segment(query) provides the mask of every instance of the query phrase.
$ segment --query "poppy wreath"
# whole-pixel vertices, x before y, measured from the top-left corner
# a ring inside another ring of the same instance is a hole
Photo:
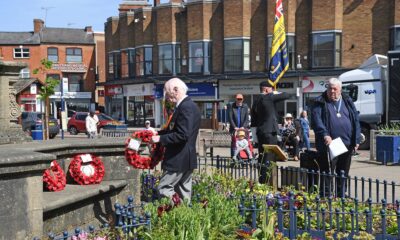
[[[97,184],[101,182],[103,178],[105,173],[103,161],[102,163],[101,158],[91,154],[79,154],[74,156],[69,166],[69,172],[71,176],[78,184],[83,185]],[[84,159],[88,159],[88,161],[84,162],[83,158]]]
[[[132,136],[125,141],[125,157],[129,164],[138,169],[152,169],[163,159],[164,149],[160,144],[152,144],[150,143],[153,132],[149,130],[138,131],[133,133]],[[146,144],[150,145],[150,156],[142,156],[139,152],[128,147],[131,139],[137,139]]]
[[[58,161],[54,160],[51,163],[50,168],[46,169],[43,174],[43,181],[45,185],[45,188],[49,190],[50,191],[54,191],[54,192],[63,190],[65,188],[66,184],[66,176],[63,170],[57,162]]]

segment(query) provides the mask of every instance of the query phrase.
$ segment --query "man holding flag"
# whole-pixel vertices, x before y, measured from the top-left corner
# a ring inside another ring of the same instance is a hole
[[[274,154],[263,154],[263,144],[270,144],[277,145],[277,135],[279,131],[278,124],[278,117],[276,113],[276,103],[284,100],[290,98],[290,95],[286,93],[280,93],[273,90],[280,79],[288,68],[288,58],[287,53],[282,4],[282,0],[276,0],[276,10],[274,31],[271,54],[270,68],[268,80],[260,83],[260,90],[262,95],[253,105],[251,112],[251,126],[256,127],[256,134],[258,139],[259,163],[262,164],[259,173],[259,183],[266,183],[267,179],[267,160],[270,161],[274,160]]]

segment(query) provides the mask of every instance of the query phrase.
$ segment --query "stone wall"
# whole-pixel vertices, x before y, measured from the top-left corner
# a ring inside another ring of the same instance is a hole
[[[140,200],[139,171],[134,169],[127,164],[124,157],[124,139],[103,138],[90,141],[81,141],[81,139],[74,139],[43,141],[20,144],[12,144],[0,146],[0,195],[2,202],[0,209],[0,240],[11,239],[31,239],[35,236],[41,236],[49,231],[58,232],[62,230],[84,225],[88,223],[103,223],[111,220],[113,206],[116,202],[125,203],[128,195],[133,195],[137,204]],[[60,192],[43,192],[42,175],[45,169],[49,167],[52,160],[56,159],[68,175],[69,160],[75,155],[80,153],[90,153],[101,157],[104,164],[106,173],[102,183],[98,185],[82,186],[74,184],[70,178],[66,188]]]

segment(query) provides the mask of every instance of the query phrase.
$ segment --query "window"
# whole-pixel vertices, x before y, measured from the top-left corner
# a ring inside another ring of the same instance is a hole
[[[325,32],[321,33],[313,33],[312,36],[312,60],[311,58],[313,68],[340,67],[341,65],[341,33],[333,32]]]
[[[79,92],[83,91],[83,78],[82,74],[70,74],[66,77],[68,77],[68,87],[69,92]]]
[[[113,73],[114,79],[120,79],[121,77],[121,53],[119,52],[114,52],[113,55]]]
[[[247,39],[237,39],[233,40],[224,40],[224,72],[239,72],[250,71],[250,41]]]
[[[109,53],[108,56],[108,74],[111,79],[113,76],[114,70],[114,66],[113,53]]]
[[[175,75],[181,72],[181,67],[180,48],[180,44],[167,44],[163,45],[159,45],[159,74],[170,74]]]
[[[54,62],[58,62],[58,49],[56,48],[48,48],[47,51],[47,57],[49,61]]]
[[[195,73],[210,74],[211,64],[211,43],[209,42],[193,42],[189,43],[189,73]]]
[[[81,63],[82,61],[82,49],[80,48],[67,48],[66,51],[66,62],[76,62]]]
[[[400,26],[395,26],[391,28],[390,35],[390,49],[393,50],[400,50]]]
[[[130,49],[128,53],[128,57],[129,73],[129,77],[135,77],[135,49]]]
[[[358,97],[358,86],[353,84],[348,85],[342,86],[342,92],[351,97],[353,102],[356,102]]]
[[[121,50],[121,77],[123,78],[127,78],[129,77],[129,73],[128,54],[129,54],[127,50]]]
[[[19,77],[22,78],[27,79],[25,78],[30,78],[30,69],[28,68],[24,68],[20,70],[20,72]]]
[[[55,92],[61,92],[61,86],[60,75],[58,74],[47,74],[47,78],[50,78],[55,79],[60,81],[59,83],[54,89]]]
[[[29,58],[30,56],[30,52],[29,48],[24,48],[20,47],[22,48],[14,48],[14,58]]]
[[[136,55],[135,59],[136,67],[136,75],[141,76],[147,75],[151,75],[152,73],[152,47],[142,47],[136,49]]]
[[[296,68],[296,62],[295,43],[295,36],[291,34],[287,34],[286,37],[287,49],[288,55],[289,69],[291,70],[295,70]],[[268,40],[267,47],[268,45],[267,51],[268,53],[266,57],[266,66],[268,70],[269,68],[270,58],[272,43],[272,36],[268,36]]]

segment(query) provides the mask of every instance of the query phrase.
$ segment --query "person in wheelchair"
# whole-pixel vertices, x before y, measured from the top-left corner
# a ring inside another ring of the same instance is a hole
[[[284,123],[281,129],[281,134],[282,138],[281,143],[280,145],[282,149],[292,156],[294,161],[298,161],[299,159],[299,147],[301,139],[301,126],[299,122],[297,121],[293,121],[293,117],[291,113],[287,113],[284,118]]]

